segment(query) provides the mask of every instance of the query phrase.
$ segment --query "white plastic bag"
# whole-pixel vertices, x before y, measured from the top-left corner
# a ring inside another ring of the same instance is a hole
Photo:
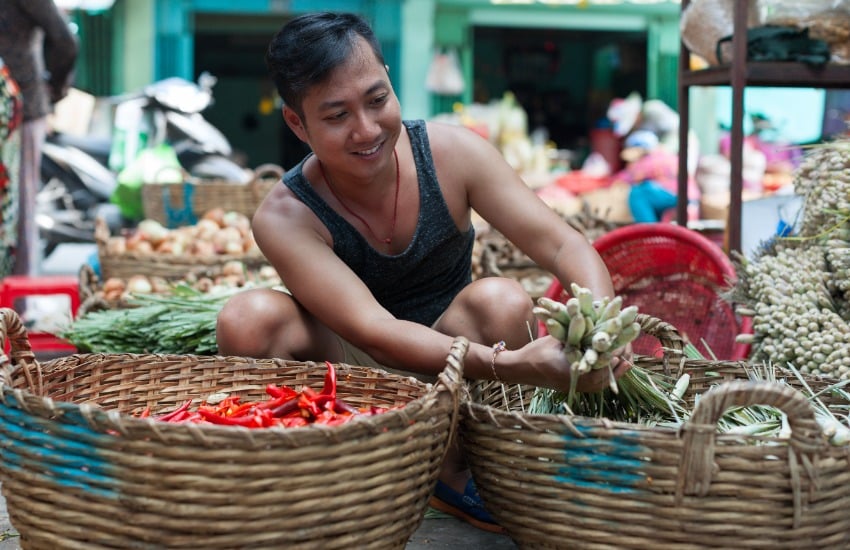
[[[457,53],[453,48],[447,51],[439,51],[435,52],[428,70],[426,78],[426,88],[430,91],[436,94],[449,96],[462,94],[465,89],[465,82]]]

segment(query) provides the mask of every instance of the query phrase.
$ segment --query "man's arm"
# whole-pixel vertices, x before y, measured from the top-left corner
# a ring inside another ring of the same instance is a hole
[[[252,224],[255,238],[266,257],[277,270],[287,288],[298,302],[331,330],[360,348],[379,362],[390,367],[436,376],[444,367],[447,352],[453,341],[452,337],[417,323],[397,319],[378,303],[364,283],[333,253],[328,232],[309,209],[281,184],[271,192],[255,214]],[[490,364],[493,351],[489,346],[471,344],[465,358],[464,371],[468,377],[491,378]]]
[[[433,125],[435,156],[441,181],[445,178],[458,178],[460,191],[443,189],[451,208],[457,208],[453,203],[464,201],[488,222],[540,266],[555,275],[567,289],[572,281],[589,289],[597,296],[612,295],[613,289],[608,271],[598,254],[584,235],[572,227],[536,195],[505,160],[499,151],[488,142],[472,132],[461,128]]]

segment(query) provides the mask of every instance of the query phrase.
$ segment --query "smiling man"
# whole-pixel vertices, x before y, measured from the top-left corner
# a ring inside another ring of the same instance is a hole
[[[545,269],[555,274],[567,289],[572,282],[591,289],[596,297],[613,296],[612,282],[603,263],[589,242],[539,199],[491,144],[470,130],[452,125],[403,120],[380,48],[370,26],[356,14],[314,13],[295,18],[274,35],[265,58],[283,102],[283,120],[312,151],[268,195],[253,217],[253,234],[264,255],[279,272],[288,292],[260,289],[245,291],[230,299],[219,315],[216,331],[221,354],[339,362],[387,369],[428,379],[441,372],[454,337],[465,336],[471,343],[464,362],[464,376],[569,390],[570,370],[561,342],[550,336],[536,338],[532,301],[518,281],[505,278],[471,279],[471,256],[474,237],[471,215],[473,209]],[[483,507],[457,447],[445,460],[433,504],[487,530],[500,530]],[[582,375],[578,386],[586,391],[607,386],[607,368]],[[628,361],[615,357],[617,375],[625,371]]]

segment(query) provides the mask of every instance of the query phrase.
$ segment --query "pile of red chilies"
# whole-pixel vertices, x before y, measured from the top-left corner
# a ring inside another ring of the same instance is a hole
[[[322,390],[318,392],[306,386],[299,392],[287,386],[271,383],[266,386],[266,392],[269,396],[268,400],[242,403],[239,396],[229,396],[214,405],[203,403],[194,411],[190,410],[192,400],[188,400],[172,412],[153,418],[159,421],[174,423],[193,422],[202,422],[230,426],[241,426],[249,428],[284,427],[295,427],[313,424],[340,425],[357,416],[378,414],[390,409],[374,406],[364,409],[358,409],[346,403],[336,396],[337,382],[335,369],[330,362],[326,362],[327,369]],[[143,418],[151,415],[148,407],[139,416]]]

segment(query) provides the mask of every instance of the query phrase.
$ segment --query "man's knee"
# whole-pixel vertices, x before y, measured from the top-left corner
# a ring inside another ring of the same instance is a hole
[[[244,291],[235,295],[228,300],[219,312],[216,319],[216,338],[220,353],[228,355],[257,356],[262,356],[265,351],[262,347],[264,342],[268,341],[267,336],[272,330],[276,315],[279,316],[282,312],[276,311],[274,306],[277,302],[262,291]]]
[[[476,281],[465,290],[460,297],[461,301],[458,305],[464,313],[463,317],[469,322],[470,318],[481,325],[477,328],[481,333],[481,337],[492,337],[491,332],[499,335],[517,332],[521,332],[525,339],[527,325],[533,322],[533,302],[528,293],[519,281],[512,279],[500,277],[488,277]],[[509,336],[500,336],[501,339]]]
[[[474,290],[475,295],[473,299],[478,303],[479,307],[492,308],[506,312],[515,312],[523,315],[531,311],[533,304],[531,298],[526,290],[518,280],[502,277],[487,277],[477,281]]]

